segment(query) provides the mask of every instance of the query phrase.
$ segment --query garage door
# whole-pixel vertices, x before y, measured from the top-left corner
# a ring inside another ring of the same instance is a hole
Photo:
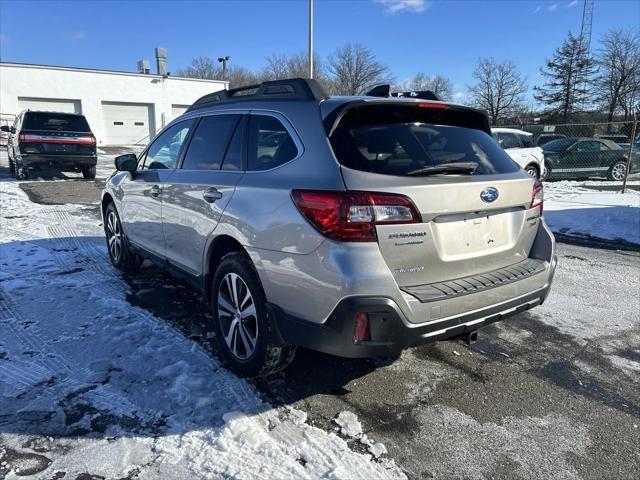
[[[33,110],[39,110],[72,113],[82,113],[80,100],[67,99],[45,98],[22,97],[18,97],[18,105],[20,110],[24,110],[28,109]]]
[[[173,104],[172,107],[172,119],[173,119],[183,114],[189,107],[189,105],[181,105]]]
[[[146,144],[155,132],[153,120],[153,106],[148,104],[127,103],[115,102],[102,102],[102,107],[104,123],[104,139],[102,139],[102,144],[107,145],[125,145]]]

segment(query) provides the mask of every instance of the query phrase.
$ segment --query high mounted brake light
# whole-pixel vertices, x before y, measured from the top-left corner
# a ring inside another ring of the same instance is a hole
[[[406,196],[398,194],[349,191],[292,190],[292,198],[297,208],[304,216],[320,233],[334,240],[356,242],[369,242],[377,240],[376,231],[376,225],[421,223],[421,217],[412,201]]]
[[[421,102],[423,103],[418,103],[418,107],[422,108],[441,109],[448,109],[450,105],[443,103],[434,103],[428,102],[430,103]]]
[[[544,198],[543,189],[542,183],[536,180],[533,186],[531,201],[529,208],[531,209],[538,207],[540,208],[540,215],[542,215],[543,211]]]

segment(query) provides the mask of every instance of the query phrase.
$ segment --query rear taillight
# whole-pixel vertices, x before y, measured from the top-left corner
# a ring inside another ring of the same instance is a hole
[[[349,191],[292,190],[292,198],[298,209],[305,217],[320,233],[334,240],[357,242],[377,241],[375,225],[421,223],[421,218],[412,201],[406,196],[397,194]]]
[[[536,180],[533,187],[531,200],[530,209],[538,207],[540,208],[540,215],[542,215],[543,211],[544,196],[543,195],[543,187],[541,183],[537,180]]]
[[[35,133],[25,132],[19,134],[18,138],[19,142],[26,143],[60,143],[71,144],[92,145],[96,145],[96,139],[93,134],[77,136],[58,136],[42,135]]]

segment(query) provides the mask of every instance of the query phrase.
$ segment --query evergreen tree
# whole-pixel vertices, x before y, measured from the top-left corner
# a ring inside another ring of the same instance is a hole
[[[567,39],[563,43],[555,52],[552,59],[546,61],[546,69],[541,69],[541,73],[546,79],[544,85],[534,87],[534,98],[545,106],[545,114],[554,117],[560,117],[563,121],[567,121],[577,112],[581,111],[589,102],[589,94],[594,68],[594,61],[587,51],[587,47],[581,41],[581,37],[576,37],[569,32]]]

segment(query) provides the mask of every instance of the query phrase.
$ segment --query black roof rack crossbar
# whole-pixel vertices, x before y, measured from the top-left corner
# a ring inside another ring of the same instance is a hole
[[[397,92],[390,92],[390,85],[386,84],[382,84],[375,87],[368,92],[365,96],[383,97],[381,98],[394,97],[400,97],[413,98],[427,100],[441,101],[437,94],[429,90],[419,91]]]
[[[223,90],[205,95],[194,102],[187,110],[187,112],[213,104],[226,103],[234,101],[257,100],[283,100],[281,99],[293,100],[320,101],[326,99],[328,96],[322,87],[316,80],[304,78],[294,78],[292,79],[266,81],[259,84],[240,87],[228,90]],[[253,90],[253,93],[241,93]]]

